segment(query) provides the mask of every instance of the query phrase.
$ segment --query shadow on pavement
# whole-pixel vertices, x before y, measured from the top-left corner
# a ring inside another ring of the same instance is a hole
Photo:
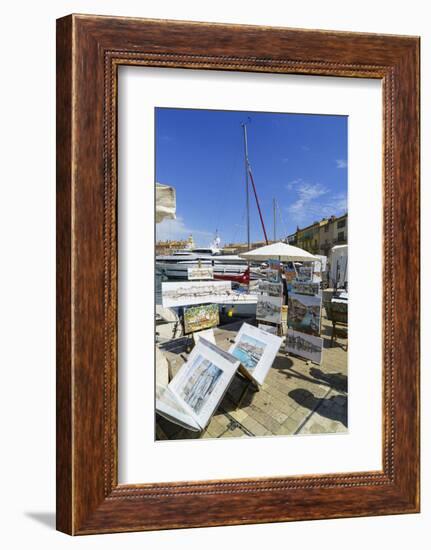
[[[303,389],[293,389],[288,395],[300,405],[314,411],[321,416],[332,420],[340,422],[347,428],[347,397],[341,395],[333,396],[329,398],[316,398],[310,391]]]
[[[327,384],[332,388],[342,392],[347,392],[348,386],[348,380],[347,376],[340,373],[325,373],[321,370],[317,368],[313,367],[310,370],[310,375],[316,379],[324,381]]]

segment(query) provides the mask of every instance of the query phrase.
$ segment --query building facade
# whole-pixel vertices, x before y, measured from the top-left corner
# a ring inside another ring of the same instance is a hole
[[[301,230],[298,226],[297,231],[296,246],[309,252],[313,254],[319,254],[319,236],[320,222],[314,222],[314,223],[302,229]]]
[[[338,217],[332,216],[329,218],[325,218],[301,229],[298,226],[296,233],[288,236],[287,241],[288,243],[299,247],[313,254],[328,256],[332,247],[338,245],[347,244],[348,238],[348,213]]]
[[[297,244],[297,234],[296,232],[292,234],[287,236],[286,240],[288,245],[296,246]]]
[[[328,256],[330,250],[333,246],[347,244],[348,238],[348,216],[347,213],[338,217],[333,216],[320,225],[319,244],[320,254]]]
[[[194,249],[195,245],[192,235],[190,235],[187,240],[172,240],[160,241],[156,242],[155,251],[156,255],[170,255],[174,252],[179,250],[190,249]]]

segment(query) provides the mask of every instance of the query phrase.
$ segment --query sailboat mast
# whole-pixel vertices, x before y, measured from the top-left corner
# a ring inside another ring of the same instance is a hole
[[[247,235],[247,247],[250,251],[250,225],[249,190],[249,180],[248,182],[249,172],[248,149],[246,123],[242,123],[244,139],[244,150],[245,172],[246,196],[246,213]]]
[[[273,200],[273,229],[274,233],[273,238],[274,236],[274,240],[276,243],[276,201],[274,197]]]

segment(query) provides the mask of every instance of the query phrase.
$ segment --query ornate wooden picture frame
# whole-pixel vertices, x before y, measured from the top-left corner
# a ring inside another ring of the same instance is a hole
[[[414,37],[123,18],[71,15],[57,21],[57,529],[70,534],[81,534],[222,525],[419,512],[419,39]],[[117,70],[120,65],[183,68],[381,79],[383,87],[384,168],[383,259],[383,470],[322,475],[129,485],[118,484],[117,393],[117,93]]]

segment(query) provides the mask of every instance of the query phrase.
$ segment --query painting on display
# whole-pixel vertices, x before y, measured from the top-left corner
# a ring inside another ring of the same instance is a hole
[[[252,326],[247,323],[243,323],[240,330],[237,334],[234,343],[229,349],[229,353],[239,360],[246,370],[248,376],[261,385],[272,365],[282,343],[282,338],[268,332],[257,327]]]
[[[193,282],[186,281],[182,282],[162,282],[162,303],[163,307],[177,307],[191,305],[198,305],[204,303],[221,303],[230,300],[234,295],[230,281],[199,281]]]
[[[277,269],[269,269],[266,271],[267,281],[270,283],[279,283],[280,281],[280,271]]]
[[[298,275],[297,279],[301,281],[310,281],[312,280],[313,272],[313,267],[311,266],[303,266],[298,269]]]
[[[259,322],[258,327],[259,329],[263,330],[272,334],[277,334],[277,326],[261,324]]]
[[[187,271],[188,271],[188,280],[210,280],[214,278],[213,269],[213,267],[189,267]]]
[[[286,339],[286,352],[302,357],[320,365],[322,363],[323,339],[319,337],[296,331],[292,329],[288,329]]]
[[[294,280],[291,287],[292,291],[297,294],[315,295],[319,294],[320,290],[320,285],[316,282],[302,281],[298,281]]]
[[[283,288],[282,284],[280,283],[273,283],[266,281],[259,281],[259,287],[258,285],[259,290],[261,293],[269,296],[273,296],[277,297],[282,296]]]
[[[180,369],[167,387],[157,387],[156,398],[156,412],[170,421],[193,431],[202,431],[206,426],[217,408],[225,393],[239,365],[239,360],[202,337],[195,346],[188,359]]]
[[[321,303],[322,301],[320,296],[313,296],[291,293],[290,292],[288,300],[288,327],[295,330],[316,336],[320,336],[321,310]]]
[[[256,310],[256,319],[277,324],[281,324],[282,296],[276,297],[264,295],[259,295],[258,298]]]
[[[219,304],[204,304],[204,305],[184,307],[184,332],[187,334],[216,326],[220,323],[219,310]]]

